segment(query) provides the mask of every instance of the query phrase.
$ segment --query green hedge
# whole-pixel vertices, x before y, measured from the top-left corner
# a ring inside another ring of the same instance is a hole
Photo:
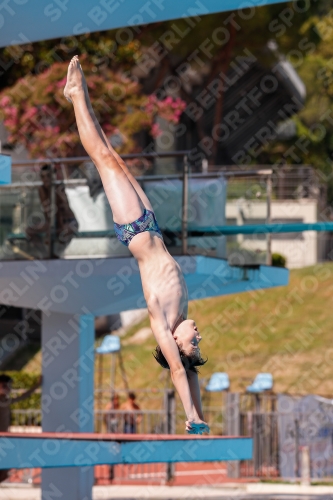
[[[22,392],[26,391],[37,383],[41,374],[36,374],[28,373],[21,371],[7,371],[1,372],[9,376],[13,379],[12,389],[22,389]],[[34,409],[39,410],[41,407],[41,393],[35,392],[30,397],[11,406],[11,410],[20,409]],[[12,395],[15,397],[15,394]]]
[[[279,267],[285,267],[286,265],[287,260],[286,257],[281,254],[277,253],[273,253],[272,256],[272,266]]]

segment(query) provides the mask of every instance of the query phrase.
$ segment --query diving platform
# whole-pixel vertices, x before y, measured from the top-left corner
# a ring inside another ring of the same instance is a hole
[[[122,311],[142,308],[146,307],[137,262],[131,257],[124,258],[16,261],[7,261],[0,269],[0,303],[10,306],[38,309],[48,315],[52,312],[66,314],[88,314],[98,316],[118,313]],[[231,266],[226,260],[198,255],[196,256],[181,256],[175,257],[183,272],[189,292],[189,299],[194,300],[218,296],[288,285],[289,273],[288,269],[256,264],[241,266]]]
[[[140,434],[112,434],[76,433],[0,433],[0,468],[38,468],[77,467],[101,465],[161,463],[220,461],[230,461],[247,460],[252,458],[253,445],[251,437],[174,435]]]

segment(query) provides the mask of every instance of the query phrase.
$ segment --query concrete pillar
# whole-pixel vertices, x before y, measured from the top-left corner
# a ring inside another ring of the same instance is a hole
[[[42,359],[43,386],[42,409],[42,427],[44,432],[94,432],[94,317],[90,315],[73,315],[53,312],[43,313],[42,322]],[[42,469],[42,500],[57,498],[64,500],[92,500],[93,467]]]
[[[157,116],[156,122],[162,132],[155,140],[155,149],[156,153],[168,153],[176,150],[176,139],[169,122],[163,118]],[[156,174],[171,174],[176,172],[176,158],[172,157],[164,158],[158,158],[158,156],[155,160],[155,168],[154,170]]]

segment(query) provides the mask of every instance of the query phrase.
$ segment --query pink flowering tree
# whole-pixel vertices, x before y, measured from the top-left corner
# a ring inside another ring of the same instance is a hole
[[[67,101],[63,95],[63,89],[66,82],[67,63],[55,63],[46,71],[38,75],[30,75],[17,81],[12,87],[4,89],[0,94],[0,115],[8,132],[8,143],[13,145],[20,144],[24,145],[32,158],[41,157],[61,157],[75,156],[83,153],[75,122],[72,104]],[[158,116],[176,125],[186,105],[180,98],[167,97],[160,101],[154,94],[147,96],[142,94],[139,84],[120,73],[107,68],[101,73],[96,72],[96,68],[83,60],[83,67],[87,79],[87,83],[95,112],[107,136],[116,135],[121,138],[121,145],[119,149],[121,153],[137,152],[138,148],[134,135],[145,129],[154,137],[158,136],[161,132],[155,120]]]

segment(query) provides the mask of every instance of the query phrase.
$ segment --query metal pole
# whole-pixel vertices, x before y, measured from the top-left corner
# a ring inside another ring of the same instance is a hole
[[[271,224],[271,208],[272,186],[272,180],[271,175],[267,175],[266,185],[267,207],[267,224]],[[266,264],[270,266],[272,263],[271,241],[271,233],[267,233],[266,236],[267,245]]]
[[[110,370],[111,380],[111,389],[110,393],[112,405],[113,405],[113,400],[115,392],[115,385],[116,367],[116,358],[115,360],[116,353],[111,353],[111,365]]]
[[[97,432],[102,432],[103,419],[102,406],[102,401],[103,395],[102,391],[103,383],[103,356],[104,355],[101,354],[97,355],[98,363],[98,383],[99,387],[98,398],[97,407],[98,411],[97,416],[98,414],[97,427]],[[109,432],[109,429],[107,429],[106,432]]]
[[[166,433],[174,435],[176,432],[176,424],[175,401],[175,392],[171,389],[166,389],[164,398],[165,396],[164,402],[166,414]],[[166,463],[166,481],[168,482],[173,479],[175,472],[175,463]]]
[[[188,253],[188,233],[187,229],[188,225],[188,184],[189,168],[187,156],[184,156],[183,180],[182,206],[182,254],[185,255]]]
[[[301,473],[300,474],[300,469],[299,444],[300,440],[299,429],[299,422],[296,418],[295,420],[295,476],[296,478],[300,477]]]
[[[125,154],[120,156],[124,160],[129,159],[142,158],[146,159],[163,158],[178,157],[182,157],[190,152],[189,150],[184,150],[180,151],[172,151],[163,153],[161,152],[141,153]],[[90,156],[81,156],[77,157],[70,157],[62,158],[64,157],[52,158],[53,164],[57,164],[62,163],[66,164],[73,163],[80,163],[86,161],[91,161]],[[13,166],[42,165],[48,161],[45,159],[35,159],[33,160],[17,161],[13,163]]]
[[[51,260],[54,256],[54,240],[56,229],[56,217],[55,219],[56,205],[55,200],[56,198],[54,178],[54,166],[55,165],[51,164],[50,173],[49,171],[50,179],[50,191],[49,224],[48,232],[49,246],[49,257]]]
[[[129,392],[129,386],[128,382],[124,365],[121,352],[120,350],[118,354],[119,358],[119,364],[123,381],[125,386],[125,389],[128,395]]]
[[[226,410],[225,414],[226,422],[227,435],[232,436],[240,436],[240,394],[227,392],[226,395]],[[227,463],[227,478],[240,478],[240,462],[233,460]]]

